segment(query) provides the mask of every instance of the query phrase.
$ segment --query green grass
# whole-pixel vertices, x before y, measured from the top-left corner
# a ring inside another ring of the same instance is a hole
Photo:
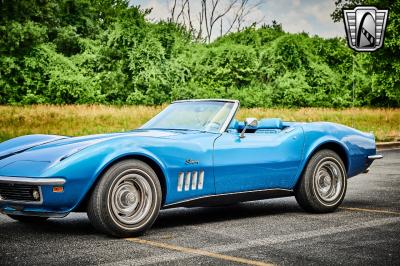
[[[33,106],[0,106],[0,141],[28,134],[54,134],[74,136],[111,132],[125,131],[137,128],[160,111],[164,107],[132,106],[121,106],[123,107],[100,105],[68,105],[64,106],[46,105],[37,105]],[[391,141],[400,140],[400,109],[377,109],[361,108],[341,109],[311,108],[289,109],[270,109],[254,108],[250,109],[242,108],[238,114],[238,118],[242,120],[246,117],[266,118],[271,117],[279,117],[287,121],[329,121],[351,126],[360,130],[374,133],[378,141]]]

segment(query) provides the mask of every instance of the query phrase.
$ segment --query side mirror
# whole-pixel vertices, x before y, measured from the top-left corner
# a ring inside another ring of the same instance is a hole
[[[241,130],[240,138],[244,138],[245,136],[244,134],[247,128],[250,127],[257,127],[258,123],[257,119],[255,118],[246,118],[245,121],[245,125],[242,131]]]

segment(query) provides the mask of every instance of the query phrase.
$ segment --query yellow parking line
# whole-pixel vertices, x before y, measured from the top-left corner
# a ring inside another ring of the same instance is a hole
[[[360,208],[341,207],[338,208],[351,211],[359,211],[375,213],[382,213],[391,214],[400,215],[400,212],[391,211],[383,210],[370,209]]]
[[[274,264],[267,263],[260,261],[250,260],[248,259],[215,253],[199,249],[190,248],[179,246],[169,244],[165,243],[147,240],[136,238],[125,238],[125,240],[131,241],[136,243],[143,244],[155,247],[167,249],[181,252],[191,254],[205,256],[222,260],[251,265],[264,266],[270,266]]]

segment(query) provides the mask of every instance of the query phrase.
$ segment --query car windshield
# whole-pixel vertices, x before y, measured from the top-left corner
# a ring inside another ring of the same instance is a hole
[[[165,129],[188,130],[195,130],[213,132],[217,133],[221,130],[228,118],[230,118],[230,114],[236,104],[234,102],[214,101],[183,101],[173,103],[141,127],[141,129]]]

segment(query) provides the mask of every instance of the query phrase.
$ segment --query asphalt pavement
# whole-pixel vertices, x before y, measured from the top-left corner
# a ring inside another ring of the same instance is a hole
[[[293,197],[244,203],[226,207],[198,208],[180,208],[161,211],[160,215],[153,228],[140,238],[122,239],[111,238],[95,231],[90,224],[86,214],[72,214],[62,219],[52,219],[42,224],[28,225],[13,221],[6,216],[0,214],[0,265],[48,264],[57,265],[73,264],[140,265],[202,265],[206,264],[221,265],[267,265],[271,264],[280,265],[324,264],[363,265],[369,264],[390,265],[400,265],[400,150],[382,152],[386,156],[373,164],[369,173],[349,179],[346,197],[340,209],[331,214],[309,214],[300,209]]]

